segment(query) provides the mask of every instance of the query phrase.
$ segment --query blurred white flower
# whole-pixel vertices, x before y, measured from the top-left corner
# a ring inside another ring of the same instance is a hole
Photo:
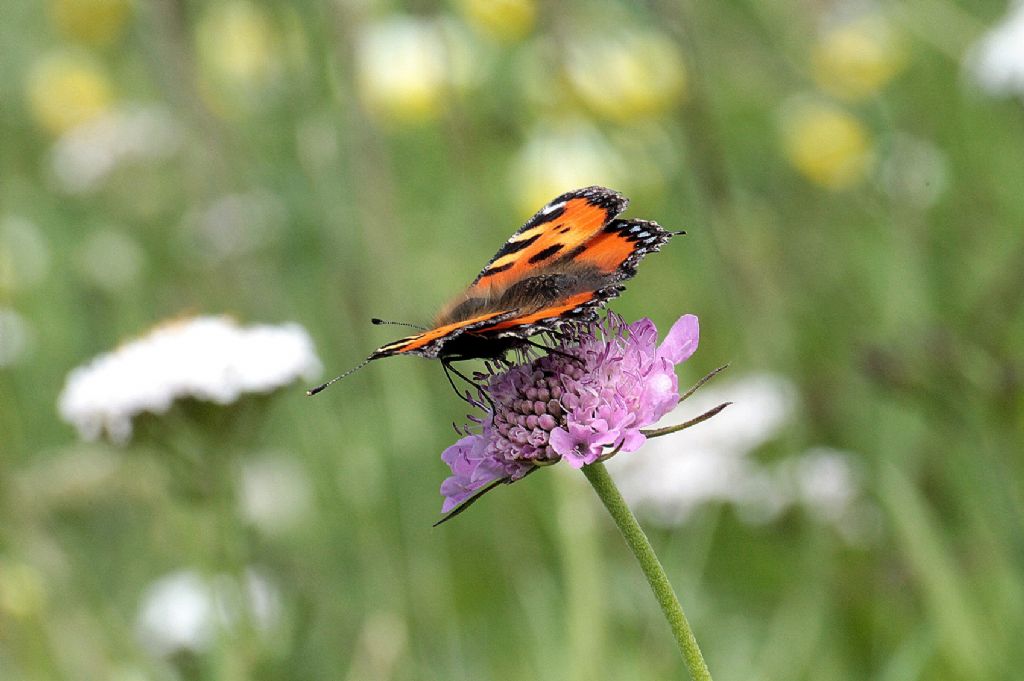
[[[149,649],[158,654],[168,655],[180,650],[203,652],[223,633],[235,631],[243,622],[249,622],[257,632],[268,634],[281,619],[281,598],[278,588],[258,571],[247,569],[242,581],[225,574],[206,575],[194,570],[182,570],[168,574],[154,582],[146,589],[138,612],[136,628],[138,637]]]
[[[308,515],[312,507],[311,501],[312,497],[311,482],[305,468],[293,459],[282,456],[266,456],[259,459],[247,459],[243,464],[241,475],[241,487],[240,502],[242,515],[249,521],[269,534],[281,534],[293,528]]]
[[[94,191],[119,167],[146,161],[167,159],[181,147],[182,132],[178,124],[166,109],[155,106],[127,106],[108,111],[70,129],[59,138],[52,149],[50,161],[53,174],[62,190],[70,194],[82,194]]]
[[[862,474],[855,454],[826,447],[813,447],[799,456],[783,459],[773,471],[777,485],[788,492],[790,505],[802,507],[809,517],[836,530],[847,543],[862,545],[875,541],[883,529],[878,508],[864,497],[862,490]]]
[[[790,469],[785,472],[792,476],[794,501],[803,505],[815,515],[825,520],[836,522],[841,520],[856,500],[859,493],[859,482],[851,463],[852,456],[847,453],[823,447],[817,447],[809,450],[799,457],[783,462],[782,467]]]
[[[884,159],[880,164],[878,180],[883,190],[894,198],[920,209],[927,208],[934,204],[948,187],[950,178],[950,169],[946,154],[934,144],[927,140],[904,133],[896,133],[892,137]]]
[[[812,517],[836,527],[846,539],[855,534],[845,532],[861,493],[851,454],[819,447],[773,464],[762,464],[748,455],[778,435],[784,425],[792,418],[795,405],[795,387],[783,377],[763,373],[699,391],[675,412],[688,417],[730,400],[734,404],[712,419],[684,432],[649,441],[643,450],[633,455],[613,457],[607,464],[628,502],[655,522],[667,526],[682,524],[696,508],[709,503],[731,503],[744,521],[755,523],[768,522],[790,507],[801,507]]]
[[[965,62],[968,69],[981,87],[992,95],[1013,95],[1024,96],[1024,2],[1017,1],[1013,4],[1002,21],[985,34],[967,53]]]
[[[94,440],[105,432],[115,442],[125,442],[132,435],[132,417],[143,412],[164,413],[177,398],[192,398],[224,404],[232,403],[245,393],[265,393],[288,384],[301,377],[311,379],[320,372],[321,366],[308,333],[296,323],[277,326],[259,325],[242,328],[228,317],[200,317],[160,325],[142,337],[94,359],[69,373],[57,406],[63,419],[74,425],[83,439]]]
[[[517,204],[524,215],[530,215],[552,198],[571,188],[598,185],[613,187],[628,193],[627,180],[632,178],[632,171],[614,148],[597,128],[583,121],[567,121],[536,126],[529,135],[526,143],[513,160],[511,172],[511,185],[516,191]]]
[[[359,33],[356,48],[358,70],[357,83],[365,104],[371,110],[402,119],[419,120],[434,117],[443,106],[446,86],[446,56],[442,37],[436,22],[410,17],[394,16],[388,19],[368,25]]]
[[[22,316],[12,309],[0,307],[0,368],[13,365],[23,358],[31,348],[31,344],[34,338],[34,334],[28,323]]]
[[[256,189],[251,191],[222,196],[203,209],[189,214],[185,220],[185,237],[193,242],[197,256],[211,263],[217,263],[230,258],[249,254],[274,241],[283,231],[287,216],[285,205],[277,196],[266,190]]]
[[[21,291],[29,289],[41,283],[49,274],[51,258],[50,249],[45,236],[38,226],[23,217],[7,215],[0,222],[0,290]]]
[[[123,232],[110,229],[101,229],[90,234],[77,252],[75,259],[77,268],[86,280],[104,289],[116,291],[132,284],[138,279],[144,265],[145,257],[142,249],[134,239]]]
[[[442,19],[419,18],[397,14],[365,26],[358,35],[356,45],[357,85],[360,96],[368,111],[389,120],[415,123],[434,119],[446,109],[452,93],[465,89],[480,81],[485,64],[489,61],[489,52],[460,24]]]

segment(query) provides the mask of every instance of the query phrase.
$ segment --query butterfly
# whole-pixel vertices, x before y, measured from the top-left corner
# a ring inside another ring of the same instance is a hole
[[[504,243],[466,290],[442,309],[429,328],[379,347],[361,365],[308,392],[311,396],[373,360],[400,355],[414,355],[441,360],[447,372],[452,361],[501,358],[511,349],[534,344],[529,337],[542,332],[557,332],[564,324],[593,321],[599,308],[624,290],[622,283],[635,275],[638,264],[647,254],[658,250],[672,237],[685,232],[668,232],[653,221],[616,218],[629,205],[629,199],[606,187],[592,186],[562,194],[545,205]]]

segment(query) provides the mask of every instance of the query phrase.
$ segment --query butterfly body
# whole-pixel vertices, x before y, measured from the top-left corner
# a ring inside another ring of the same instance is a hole
[[[441,311],[431,328],[380,347],[368,359],[399,355],[415,355],[447,361],[502,357],[509,349],[526,344],[529,337],[544,331],[555,331],[568,322],[593,320],[599,307],[623,290],[621,283],[635,274],[638,263],[646,254],[657,250],[675,234],[650,221],[615,219],[628,205],[628,199],[610,189],[594,186],[563,194],[546,205],[509,238],[463,294]]]

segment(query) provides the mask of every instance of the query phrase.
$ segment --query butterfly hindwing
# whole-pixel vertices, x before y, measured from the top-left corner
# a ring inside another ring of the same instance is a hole
[[[574,321],[590,321],[594,317],[596,308],[623,290],[615,285],[604,289],[579,292],[558,301],[554,301],[544,306],[519,311],[514,315],[502,320],[480,326],[474,333],[481,336],[506,337],[510,335],[523,338],[545,331],[554,330],[563,323]]]
[[[485,326],[489,326],[514,316],[519,311],[513,310],[502,310],[481,313],[475,317],[441,326],[392,342],[377,349],[368,359],[371,360],[399,354],[417,355],[435,359],[444,345],[462,334]]]

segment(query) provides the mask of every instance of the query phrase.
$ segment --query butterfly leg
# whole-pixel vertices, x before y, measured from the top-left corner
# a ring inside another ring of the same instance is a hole
[[[459,390],[451,376],[451,372],[459,373],[446,361],[442,361],[441,364],[447,380],[455,393],[461,399],[472,405],[473,403],[472,399],[469,397],[469,393],[464,394]]]
[[[452,378],[451,375],[453,373],[467,383],[475,388],[478,392],[487,402],[492,412],[497,411],[493,401],[484,389],[477,383],[456,369],[453,365],[452,360],[446,359],[441,361],[446,377],[453,389],[460,398],[472,406],[482,406],[478,401],[473,399],[468,392],[464,394],[459,391]]]
[[[523,342],[528,345],[544,351],[548,353],[557,355],[578,363],[581,366],[585,366],[585,361],[579,357],[566,352],[557,348],[548,347],[542,344],[527,338]]]

